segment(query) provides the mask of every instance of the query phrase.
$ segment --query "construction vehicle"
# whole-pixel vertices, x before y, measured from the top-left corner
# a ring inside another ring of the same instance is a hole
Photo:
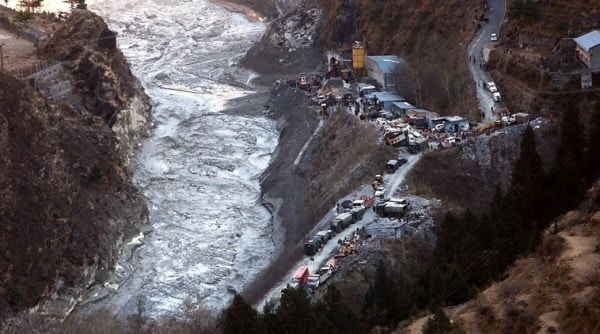
[[[382,181],[374,180],[371,184],[373,190],[375,190],[380,187],[383,186],[383,182]]]
[[[341,232],[344,229],[353,223],[354,221],[353,217],[351,213],[342,213],[335,217],[330,223],[330,225],[331,229],[337,233]]]
[[[298,87],[303,90],[309,90],[310,86],[308,79],[306,74],[301,74],[300,77]]]
[[[356,245],[350,242],[346,241],[342,242],[342,243],[338,252],[339,253],[335,255],[336,258],[343,257],[353,254],[357,252],[357,248]]]
[[[297,289],[301,288],[305,286],[308,280],[309,274],[309,268],[306,266],[302,266],[296,271],[291,280],[289,286],[292,288]]]
[[[329,278],[330,278],[337,269],[336,264],[335,258],[332,258],[327,261],[325,265],[320,268],[317,274],[313,274],[309,276],[307,283],[307,289],[312,292],[325,282]]]
[[[484,133],[490,130],[492,130],[497,127],[496,121],[490,121],[488,122],[487,122],[478,128],[479,133]]]

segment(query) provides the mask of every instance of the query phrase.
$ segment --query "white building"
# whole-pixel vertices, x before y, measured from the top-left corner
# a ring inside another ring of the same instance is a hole
[[[589,68],[595,69],[600,68],[600,30],[595,30],[590,32],[576,38],[574,40],[576,44],[576,49],[579,59]]]

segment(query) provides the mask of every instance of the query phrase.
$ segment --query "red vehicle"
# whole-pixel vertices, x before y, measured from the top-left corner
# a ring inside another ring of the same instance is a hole
[[[306,266],[302,266],[296,271],[291,280],[290,285],[293,288],[298,288],[303,286],[307,283],[309,275],[309,268]]]

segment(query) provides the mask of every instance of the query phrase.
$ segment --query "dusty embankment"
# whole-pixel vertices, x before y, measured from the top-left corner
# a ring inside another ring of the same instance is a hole
[[[389,157],[395,154],[393,150],[377,144],[377,131],[370,125],[360,121],[354,116],[342,111],[335,113],[328,119],[321,120],[318,116],[318,107],[308,105],[309,98],[306,92],[283,85],[274,84],[270,100],[267,104],[269,116],[277,120],[280,133],[279,143],[270,165],[264,173],[261,182],[264,204],[273,212],[274,240],[279,248],[279,253],[268,268],[245,289],[244,294],[247,300],[253,303],[257,301],[289,270],[288,266],[303,255],[301,247],[306,235],[324,214],[334,206],[338,199],[370,180]],[[253,47],[242,60],[242,64],[255,70],[261,75],[254,83],[269,85],[278,79],[297,78],[300,73],[317,71],[321,63],[322,52],[318,44],[319,29],[322,19],[321,11],[305,2],[295,10],[272,23],[260,42]],[[302,156],[298,159],[300,151],[311,140]],[[322,128],[317,132],[318,122],[324,122]]]
[[[299,259],[303,254],[301,247],[306,235],[327,211],[333,207],[339,198],[354,190],[360,185],[369,181],[390,156],[395,155],[394,150],[377,145],[377,132],[370,124],[360,121],[352,115],[343,111],[336,112],[328,119],[324,120],[323,128],[317,133],[316,129],[318,120],[316,107],[308,105],[306,92],[285,86],[269,103],[269,116],[277,120],[280,131],[280,141],[270,165],[264,173],[261,182],[264,204],[273,212],[274,240],[280,249],[278,256],[264,272],[245,291],[246,298],[251,302],[256,301],[289,270],[288,265]],[[314,133],[314,137],[305,153],[298,159],[299,152]]]
[[[445,313],[452,322],[452,327],[460,332],[473,333],[597,333],[600,326],[600,246],[600,183],[596,183],[587,193],[587,199],[576,209],[558,218],[555,224],[543,232],[541,244],[535,253],[517,260],[507,271],[504,279],[491,285],[479,293],[475,299],[466,303],[446,308]],[[415,319],[406,327],[396,333],[421,333],[424,325],[430,316]]]
[[[147,133],[151,120],[149,100],[132,74],[124,57],[116,48],[115,36],[98,16],[86,11],[75,11],[70,21],[50,38],[44,49],[46,59],[62,61],[62,68],[55,69],[56,75],[47,73],[26,81],[37,86],[35,90],[13,77],[5,76],[0,81],[0,160],[0,266],[2,270],[0,283],[0,320],[27,309],[38,309],[52,317],[64,318],[90,285],[99,284],[110,278],[124,241],[139,233],[140,227],[147,224],[148,216],[145,199],[132,184],[125,165],[140,137]],[[70,88],[57,93],[57,85]]]

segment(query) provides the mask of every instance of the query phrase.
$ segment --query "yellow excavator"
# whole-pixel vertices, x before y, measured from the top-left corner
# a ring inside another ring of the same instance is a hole
[[[482,125],[482,126],[478,128],[478,132],[481,134],[494,129],[497,125],[495,121],[488,121],[488,122]]]
[[[344,241],[341,246],[338,252],[339,253],[335,255],[336,258],[343,257],[353,254],[357,252],[357,248],[356,245],[347,241]]]

